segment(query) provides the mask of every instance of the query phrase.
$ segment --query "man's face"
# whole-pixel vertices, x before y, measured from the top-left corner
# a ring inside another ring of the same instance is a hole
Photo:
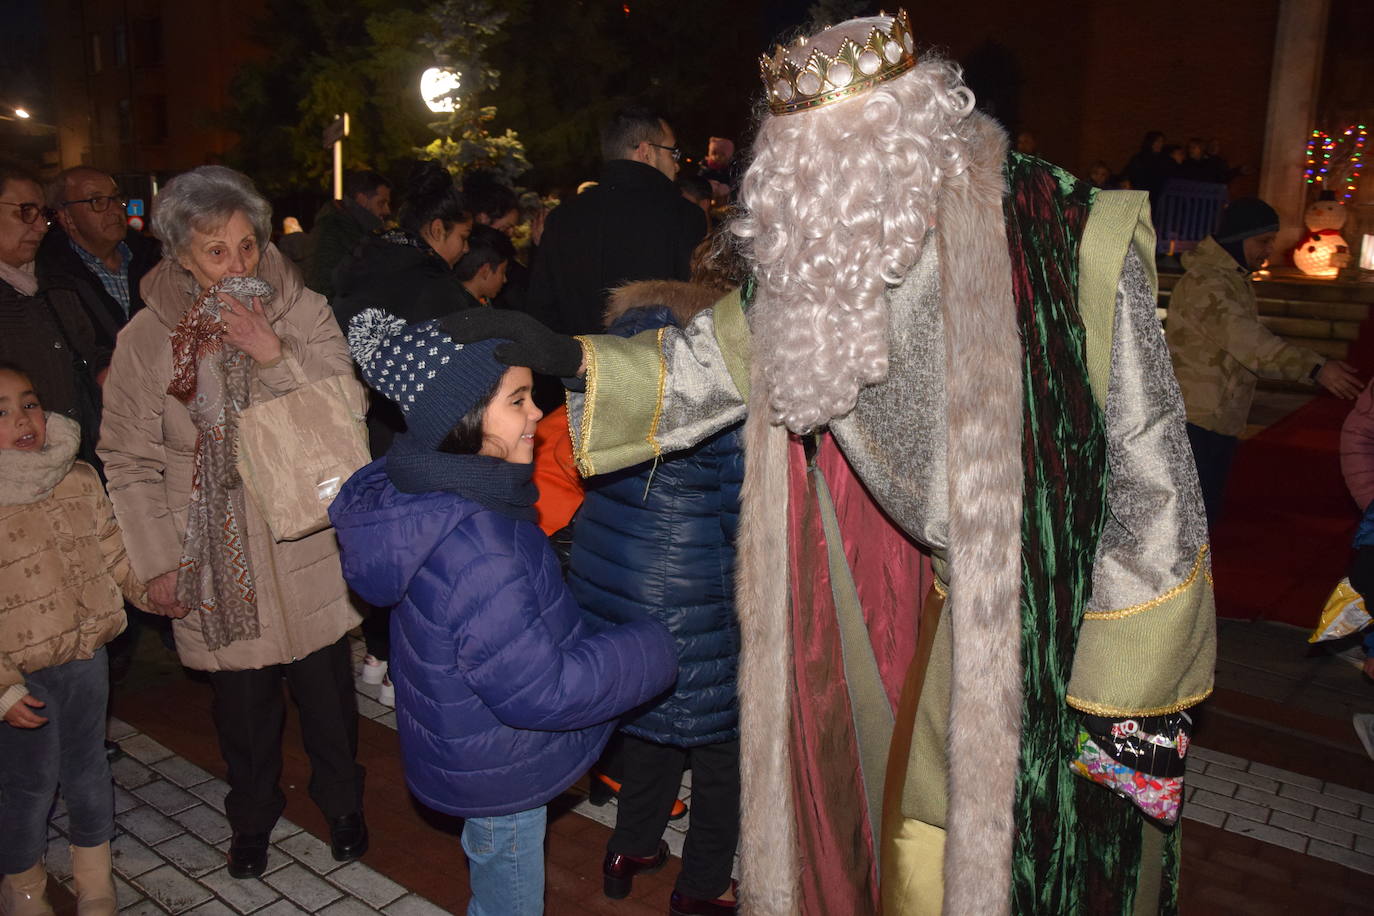
[[[385,185],[381,185],[372,194],[355,194],[355,200],[358,204],[384,222],[390,218],[391,212],[391,188]]]
[[[119,201],[104,200],[119,195],[113,179],[105,173],[83,170],[68,177],[62,198],[68,203],[58,209],[58,218],[63,228],[74,241],[88,252],[100,256],[108,254],[124,239],[127,231],[125,210]],[[96,212],[96,206],[103,206],[102,212]],[[100,198],[95,203],[91,202],[93,198]]]
[[[1248,269],[1253,271],[1262,267],[1272,254],[1277,233],[1272,231],[1261,235],[1251,237],[1242,241]]]
[[[660,122],[662,127],[660,138],[654,143],[646,143],[641,145],[641,149],[645,152],[645,159],[646,163],[657,169],[669,179],[675,181],[680,169],[679,163],[675,160],[671,151],[677,144],[674,132],[666,122]]]

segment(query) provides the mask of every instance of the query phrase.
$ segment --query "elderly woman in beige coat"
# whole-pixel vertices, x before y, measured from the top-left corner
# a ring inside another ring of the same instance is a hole
[[[205,165],[172,180],[157,199],[152,228],[164,245],[165,258],[141,283],[146,306],[120,333],[106,386],[100,446],[112,498],[133,565],[156,612],[173,618],[178,655],[187,667],[208,672],[214,692],[213,715],[231,787],[224,804],[233,831],[228,870],[235,878],[258,877],[265,869],[268,837],[286,802],[279,787],[285,680],[299,709],[303,740],[312,768],[310,792],[330,823],[333,856],[341,862],[360,857],[368,845],[362,813],[362,768],[356,764],[357,718],[346,632],[360,620],[349,605],[332,528],[291,542],[276,542],[234,470],[238,411],[331,375],[354,377],[346,344],[324,298],[304,287],[297,269],[269,243],[271,209],[246,176],[225,167]]]

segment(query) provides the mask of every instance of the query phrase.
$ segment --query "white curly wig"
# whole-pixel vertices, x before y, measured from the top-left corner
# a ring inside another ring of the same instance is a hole
[[[742,212],[728,227],[741,243],[759,284],[750,319],[755,351],[770,391],[771,420],[801,434],[850,412],[862,387],[884,380],[888,368],[886,289],[899,284],[920,256],[927,233],[934,223],[938,193],[944,179],[967,168],[960,129],[975,102],[955,65],[926,54],[912,70],[851,98],[810,111],[763,117],[741,192]],[[788,50],[799,66],[815,47],[832,55],[846,37],[862,43],[874,26],[889,27],[890,17],[847,20]]]

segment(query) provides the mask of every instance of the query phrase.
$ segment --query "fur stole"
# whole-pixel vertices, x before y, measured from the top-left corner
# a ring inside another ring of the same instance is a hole
[[[628,283],[612,290],[603,315],[603,327],[609,329],[622,315],[633,309],[643,307],[666,307],[671,313],[677,325],[685,328],[698,313],[712,307],[729,290],[710,285],[668,280],[647,280]]]

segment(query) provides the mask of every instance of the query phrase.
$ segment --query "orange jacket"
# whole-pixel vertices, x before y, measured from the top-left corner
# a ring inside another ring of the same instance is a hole
[[[539,492],[536,504],[540,527],[548,536],[568,525],[583,500],[583,488],[574,461],[566,406],[561,406],[543,417],[536,427],[533,478]]]

